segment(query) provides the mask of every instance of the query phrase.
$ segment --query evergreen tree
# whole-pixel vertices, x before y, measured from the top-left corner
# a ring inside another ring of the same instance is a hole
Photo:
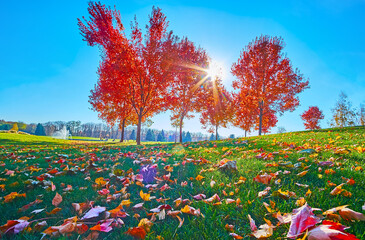
[[[155,141],[155,136],[152,130],[150,129],[149,128],[146,134],[146,141]]]
[[[38,123],[36,127],[35,134],[35,135],[42,136],[46,136],[45,130],[42,124]]]
[[[165,134],[163,130],[158,134],[157,139],[157,141],[160,142],[165,142],[166,140]]]
[[[191,142],[192,140],[190,132],[188,131],[186,134],[185,138],[185,142]]]
[[[184,130],[182,133],[182,142],[186,142],[186,133]]]
[[[213,133],[212,133],[209,139],[210,141],[214,141],[215,139],[215,137]]]
[[[0,126],[0,130],[10,130],[11,128],[9,124],[4,124]]]
[[[234,134],[230,134],[229,138],[234,139],[235,137],[235,135]]]
[[[129,139],[132,140],[136,140],[136,134],[135,129],[133,129],[130,135]]]

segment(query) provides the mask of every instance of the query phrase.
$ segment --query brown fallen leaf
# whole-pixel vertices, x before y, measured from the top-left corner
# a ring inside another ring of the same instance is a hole
[[[56,194],[52,201],[52,203],[56,208],[62,201],[63,200],[61,195],[56,192]]]

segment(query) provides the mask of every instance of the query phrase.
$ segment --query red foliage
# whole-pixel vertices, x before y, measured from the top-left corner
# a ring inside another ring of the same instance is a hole
[[[177,51],[178,61],[175,67],[176,75],[173,85],[173,100],[171,103],[171,107],[172,115],[171,120],[176,122],[176,127],[179,126],[180,130],[180,136],[179,141],[182,142],[182,130],[184,119],[189,119],[195,117],[190,113],[198,111],[201,100],[203,88],[201,87],[203,83],[202,78],[203,69],[207,66],[208,58],[204,50],[195,46],[193,42],[189,41],[187,38],[183,38],[177,45]]]
[[[305,128],[308,129],[320,129],[319,122],[319,120],[324,119],[324,116],[317,106],[311,106],[310,108],[301,115],[301,117],[304,122]]]
[[[289,59],[281,52],[284,47],[284,43],[282,39],[277,37],[261,36],[247,46],[243,51],[239,59],[232,67],[232,72],[238,79],[233,82],[233,88],[239,90],[235,97],[235,103],[237,115],[234,120],[234,124],[241,127],[245,130],[257,126],[260,136],[264,126],[264,122],[267,121],[266,126],[275,126],[276,118],[272,117],[277,113],[282,113],[286,111],[293,111],[299,104],[298,94],[308,87],[308,81],[304,80],[298,69],[293,69]]]
[[[204,128],[208,128],[208,132],[214,133],[215,131],[216,139],[218,139],[218,127],[226,127],[231,120],[233,116],[233,106],[231,94],[227,91],[219,80],[220,79],[216,79],[212,81],[211,80],[210,84],[204,85],[204,91],[202,95],[202,99],[201,116],[200,121]]]
[[[88,10],[90,17],[88,21],[84,16],[82,20],[78,19],[79,28],[84,39],[91,46],[96,45],[100,47],[103,61],[99,69],[99,82],[92,94],[90,100],[95,110],[99,111],[101,117],[109,121],[120,120],[125,119],[123,115],[128,115],[123,111],[131,109],[137,121],[137,144],[140,144],[141,125],[143,121],[157,113],[166,109],[171,101],[171,85],[173,77],[173,73],[172,69],[174,60],[174,55],[170,53],[176,43],[176,38],[171,33],[167,33],[167,29],[168,23],[160,8],[153,8],[150,17],[149,22],[146,27],[146,33],[143,38],[141,29],[138,26],[137,20],[133,21],[131,39],[128,39],[125,34],[119,11],[111,9],[100,3],[90,2]],[[120,115],[111,114],[111,111],[115,111]]]

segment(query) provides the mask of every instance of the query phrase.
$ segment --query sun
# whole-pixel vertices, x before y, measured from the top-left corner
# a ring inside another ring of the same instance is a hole
[[[221,64],[218,62],[213,60],[209,62],[209,66],[207,70],[206,68],[207,77],[211,79],[212,81],[217,79],[218,78],[222,78],[223,72],[223,68]]]

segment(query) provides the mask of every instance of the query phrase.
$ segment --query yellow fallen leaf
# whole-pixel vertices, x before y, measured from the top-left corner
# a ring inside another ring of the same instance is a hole
[[[142,189],[140,192],[140,197],[145,201],[150,201],[150,194],[146,193],[143,193]]]

